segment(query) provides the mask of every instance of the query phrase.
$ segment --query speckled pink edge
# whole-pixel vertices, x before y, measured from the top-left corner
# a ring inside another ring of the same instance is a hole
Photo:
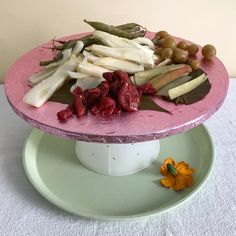
[[[64,124],[60,123],[57,119],[56,115],[57,111],[65,108],[65,104],[52,102],[48,102],[39,109],[33,108],[23,103],[22,99],[24,95],[29,89],[27,85],[27,80],[31,74],[35,73],[40,69],[38,63],[41,60],[51,58],[51,53],[47,50],[43,49],[44,46],[49,46],[50,42],[36,48],[27,53],[17,60],[12,66],[8,72],[5,79],[5,91],[9,103],[15,112],[19,116],[34,127],[51,134],[60,136],[71,139],[90,142],[113,143],[127,143],[148,141],[155,139],[159,139],[179,133],[184,132],[197,126],[203,122],[217,111],[222,104],[227,93],[229,80],[228,79],[228,74],[222,62],[217,58],[211,61],[203,60],[199,51],[197,58],[201,60],[201,68],[208,74],[212,87],[209,93],[203,100],[191,105],[177,105],[164,101],[160,97],[154,100],[161,106],[172,112],[172,116],[166,113],[151,111],[140,111],[132,113],[126,113],[121,115],[108,118],[99,118],[89,115],[79,120],[75,117]],[[83,34],[66,37],[64,40],[79,37]],[[149,31],[146,36],[150,38],[154,35]]]

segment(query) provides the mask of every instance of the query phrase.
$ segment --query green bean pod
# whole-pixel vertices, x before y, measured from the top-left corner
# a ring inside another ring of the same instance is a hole
[[[143,36],[146,32],[146,31],[142,26],[141,30],[137,31],[133,31],[134,28],[132,28],[134,23],[131,23],[119,26],[119,27],[123,28],[123,29],[121,29],[117,27],[100,22],[96,22],[84,20],[87,23],[92,27],[97,30],[103,31],[120,37],[131,39],[138,38],[136,37],[141,37],[142,34]],[[124,28],[129,29],[128,31],[124,30],[125,29]],[[140,26],[139,27],[140,29]],[[145,33],[144,32],[145,30]]]
[[[131,30],[137,27],[143,27],[136,23],[127,23],[125,24],[124,24],[116,26],[116,28],[127,31]]]

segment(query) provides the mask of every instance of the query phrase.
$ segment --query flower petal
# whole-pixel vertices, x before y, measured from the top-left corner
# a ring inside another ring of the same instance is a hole
[[[160,169],[160,173],[164,176],[168,175],[168,171],[166,167],[165,169],[165,166],[161,166]]]
[[[185,176],[185,181],[186,187],[188,187],[192,185],[193,183],[193,176],[191,175],[187,176]]]
[[[185,179],[186,178],[180,175],[177,175],[175,178],[175,184],[173,185],[173,189],[177,191],[184,189],[186,186]]]
[[[175,160],[174,162],[173,158],[169,157],[170,158],[165,159],[164,164],[164,166],[168,166],[166,165],[169,164],[175,165]]]
[[[193,174],[195,170],[193,168],[189,168],[189,165],[186,163],[182,161],[178,163],[177,162],[176,166],[175,166],[178,173],[184,174],[186,175]]]
[[[175,179],[172,175],[168,174],[168,176],[164,178],[163,177],[160,181],[163,186],[168,187],[173,187],[173,186],[175,183]]]
[[[189,165],[183,161],[176,163],[176,166],[175,167],[178,171],[182,169],[186,169],[189,168]]]
[[[185,175],[190,175],[194,173],[196,171],[192,168],[190,168],[183,170],[179,171],[180,174]]]

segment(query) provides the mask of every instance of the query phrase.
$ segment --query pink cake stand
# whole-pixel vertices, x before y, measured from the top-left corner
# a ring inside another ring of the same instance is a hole
[[[75,118],[71,119],[66,123],[60,123],[57,118],[56,113],[65,108],[65,104],[58,103],[49,101],[38,109],[32,107],[22,102],[23,97],[30,88],[27,85],[28,78],[34,73],[40,70],[39,61],[53,58],[51,52],[44,48],[52,45],[50,42],[33,49],[18,59],[7,73],[5,81],[5,89],[8,100],[12,108],[20,117],[33,126],[48,133],[66,138],[77,140],[76,149],[77,156],[83,164],[96,172],[107,175],[123,175],[136,172],[150,165],[158,155],[160,149],[158,140],[175,134],[182,133],[195,127],[202,123],[217,111],[222,104],[227,93],[228,85],[228,74],[222,62],[217,57],[210,61],[204,60],[199,52],[197,56],[201,63],[200,67],[207,73],[212,87],[209,93],[203,100],[191,105],[176,105],[158,98],[155,100],[158,104],[172,113],[172,115],[167,113],[152,111],[139,111],[132,113],[124,113],[121,115],[108,118],[100,118],[90,115],[84,117],[80,119]],[[81,34],[63,38],[66,39],[79,38],[85,34]],[[89,159],[90,155],[97,155],[96,161]],[[153,33],[148,32],[146,36],[150,38],[153,37]],[[136,155],[142,156],[144,158],[137,161]]]

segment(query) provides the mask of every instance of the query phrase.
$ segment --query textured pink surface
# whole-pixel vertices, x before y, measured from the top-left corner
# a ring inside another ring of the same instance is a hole
[[[140,111],[132,113],[124,113],[120,116],[115,116],[108,118],[100,118],[89,115],[79,120],[75,117],[64,124],[60,123],[57,119],[56,113],[60,110],[65,108],[67,105],[53,102],[48,102],[38,109],[32,107],[22,102],[22,98],[29,89],[27,85],[27,80],[30,75],[40,70],[39,61],[49,59],[53,56],[50,51],[41,47],[48,46],[52,43],[47,43],[32,50],[24,55],[15,62],[7,73],[5,80],[5,89],[8,100],[14,111],[22,118],[33,126],[51,134],[57,135],[78,140],[93,142],[116,143],[125,143],[146,141],[154,139],[158,139],[186,131],[202,123],[215,112],[222,104],[227,93],[228,85],[228,74],[222,62],[217,58],[211,61],[202,60],[199,52],[197,57],[201,60],[201,68],[208,74],[212,87],[209,94],[203,100],[191,105],[176,105],[157,98],[156,101],[159,105],[171,111],[172,115],[166,113],[151,111]],[[67,37],[66,39],[79,37],[83,34]],[[148,33],[147,37],[153,36],[153,33]]]

